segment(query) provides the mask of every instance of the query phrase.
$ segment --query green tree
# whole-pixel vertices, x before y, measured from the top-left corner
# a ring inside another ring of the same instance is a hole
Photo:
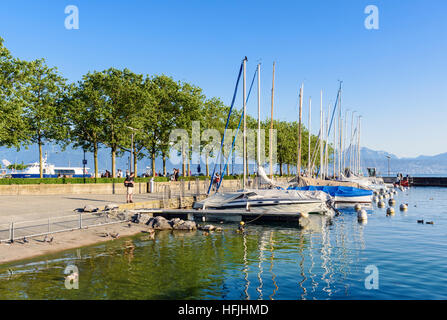
[[[19,148],[21,143],[27,139],[25,127],[26,123],[22,117],[23,111],[23,101],[18,93],[23,75],[23,64],[18,60],[13,58],[7,48],[3,46],[3,40],[0,36],[0,145]]]
[[[102,130],[99,139],[100,142],[111,149],[112,171],[112,177],[116,176],[116,156],[122,146],[128,145],[130,138],[129,127],[131,127],[133,120],[144,102],[140,88],[144,76],[133,73],[127,69],[120,70],[111,68],[100,72],[95,72],[85,75],[83,81],[88,83],[89,91],[94,91],[93,95],[98,99],[95,103],[97,108],[95,117],[99,122],[95,126],[99,124]]]
[[[215,98],[206,99],[202,105],[202,109],[200,112],[200,122],[201,136],[203,131],[209,129],[215,129],[219,131],[222,136],[225,127],[225,123],[227,115],[229,110],[219,98]],[[200,152],[204,153],[205,159],[205,168],[206,176],[210,176],[209,169],[209,165],[208,161],[209,157],[215,156],[205,147],[207,143],[201,143],[201,148]],[[222,141],[218,141],[219,144]]]
[[[45,143],[51,141],[59,142],[67,139],[69,129],[61,103],[66,90],[65,79],[58,74],[57,69],[48,67],[43,59],[39,59],[31,62],[21,62],[24,69],[24,75],[23,82],[20,88],[20,95],[23,100],[24,106],[22,116],[26,124],[27,143],[34,143],[38,144],[39,150],[40,177],[43,178],[42,153],[42,148]]]
[[[89,81],[80,81],[76,86],[72,86],[70,93],[67,99],[66,107],[70,125],[70,141],[75,148],[79,147],[86,151],[93,152],[94,162],[94,176],[98,178],[98,153],[101,135],[103,131],[102,125],[102,113],[101,115],[102,101],[100,92],[93,87],[93,83]]]
[[[144,116],[142,116],[141,123],[143,131],[139,137],[148,152],[151,159],[151,163],[152,175],[155,176],[156,171],[155,164],[155,160],[158,155],[161,155],[163,159],[163,172],[166,176],[166,158],[170,150],[169,139],[170,131],[176,127],[176,119],[181,113],[181,109],[179,103],[179,92],[181,87],[179,83],[173,80],[172,78],[165,75],[159,75],[151,78],[147,78],[145,82],[145,90],[148,92],[151,99],[146,101],[143,107]]]
[[[190,176],[190,164],[192,153],[192,121],[200,121],[201,116],[200,113],[206,97],[202,94],[202,89],[184,81],[181,85],[181,90],[179,91],[178,100],[180,112],[175,115],[175,124],[176,128],[185,129],[189,135],[189,146],[188,150],[184,150],[184,156],[182,157],[183,163],[182,165],[183,169],[183,176]],[[187,167],[185,171],[185,159]]]

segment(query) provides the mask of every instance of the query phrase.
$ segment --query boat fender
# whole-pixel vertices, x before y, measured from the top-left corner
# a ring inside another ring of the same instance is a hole
[[[362,209],[358,211],[358,221],[366,221],[367,219],[367,213],[365,209]]]
[[[388,208],[387,209],[387,215],[394,215],[395,211],[394,208],[390,207]]]

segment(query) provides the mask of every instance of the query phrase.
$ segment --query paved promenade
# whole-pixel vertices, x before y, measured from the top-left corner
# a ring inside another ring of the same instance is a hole
[[[11,196],[0,196],[0,224],[6,223],[38,219],[73,214],[73,209],[82,208],[86,205],[93,205],[99,207],[104,206],[110,203],[114,203],[119,204],[126,203],[126,196],[121,194],[119,195],[96,195],[88,194],[84,195],[56,195],[34,196],[25,195]],[[146,194],[134,194],[133,198],[134,202],[162,199],[163,194]]]

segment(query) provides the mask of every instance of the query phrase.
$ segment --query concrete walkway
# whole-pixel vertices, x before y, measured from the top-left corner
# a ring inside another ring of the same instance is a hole
[[[126,203],[126,195],[97,195],[87,194],[85,195],[60,195],[28,196],[23,195],[13,196],[0,196],[0,224],[9,223],[13,220],[17,222],[44,218],[62,216],[72,214],[74,209],[82,208],[86,205],[93,205],[97,207],[105,206],[110,203],[114,203],[119,204]],[[163,194],[149,194],[134,194],[133,198],[134,202],[146,201],[158,199],[162,199]]]

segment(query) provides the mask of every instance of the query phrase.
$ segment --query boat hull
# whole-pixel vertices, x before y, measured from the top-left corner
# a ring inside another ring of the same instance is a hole
[[[325,203],[320,201],[311,201],[289,200],[254,200],[246,201],[243,200],[239,201],[235,201],[218,206],[206,206],[206,209],[221,210],[230,210],[249,211],[253,213],[264,213],[281,212],[318,213],[326,213],[329,209]],[[198,202],[194,205],[196,209],[203,208]]]
[[[372,203],[372,199],[371,196],[366,196],[350,197],[336,196],[335,195],[334,200],[336,204],[340,203],[344,203],[348,204],[350,203],[354,204],[361,203]]]
[[[19,173],[15,174],[11,174],[11,177],[14,178],[40,178],[40,174],[32,174],[22,173]],[[59,176],[55,174],[43,174],[43,178],[58,178]],[[83,178],[84,176],[83,174],[73,174],[75,175],[70,175],[70,177],[77,178]],[[92,175],[90,174],[85,174],[85,177],[88,178],[92,177]]]

